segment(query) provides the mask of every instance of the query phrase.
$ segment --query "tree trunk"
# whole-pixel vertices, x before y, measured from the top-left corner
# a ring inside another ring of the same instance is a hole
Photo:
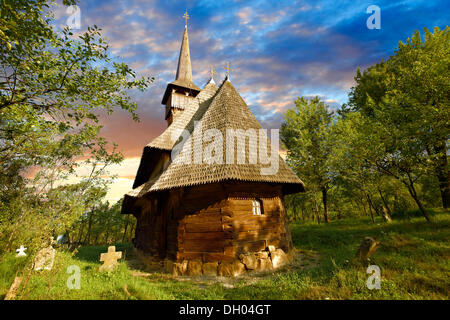
[[[379,208],[378,208],[374,205],[372,200],[369,194],[367,194],[367,198],[369,203],[369,209],[370,207],[375,211],[376,215],[381,216],[380,211],[379,213]]]
[[[69,248],[72,243],[71,236],[70,238],[70,234],[66,229],[65,234],[67,234],[68,247],[69,245]]]
[[[341,210],[339,206],[337,205],[336,204],[335,209],[337,212],[337,218],[339,221],[342,217]]]
[[[361,198],[361,205],[363,209],[364,215],[364,216],[368,216],[370,214],[368,214],[363,201],[362,200]]]
[[[320,224],[320,219],[319,210],[317,202],[316,192],[314,192],[314,197],[313,197],[315,209],[315,214],[318,224]]]
[[[387,203],[387,202],[383,196],[383,195],[380,188],[378,186],[378,191],[382,200],[383,204],[384,204],[383,209],[383,217],[386,222],[390,223],[392,222],[391,213],[391,212]]]
[[[423,205],[418,197],[415,189],[413,183],[412,183],[408,186],[408,190],[410,194],[415,201],[418,206],[418,207],[422,214],[428,222],[432,222],[431,218],[430,217],[426,211]]]
[[[447,209],[450,208],[450,172],[447,172],[446,175],[438,175],[440,189],[442,201],[443,208]]]
[[[324,208],[324,219],[325,223],[329,223],[328,215],[328,211],[327,194],[327,188],[322,188],[322,197]]]
[[[371,218],[373,223],[375,223],[373,214],[372,209],[372,203],[369,195],[367,193],[366,196],[368,202],[368,206]]]
[[[438,155],[437,162],[435,169],[436,175],[439,182],[439,187],[441,195],[442,201],[442,206],[446,209],[450,207],[450,172],[448,171],[448,167],[447,150],[446,143],[445,141],[433,148],[436,155]],[[428,151],[429,155],[430,153],[429,149]]]
[[[129,242],[132,242],[133,237],[133,233],[135,230],[135,224],[132,224],[130,232],[130,238]]]
[[[82,236],[83,234],[84,224],[85,223],[81,222],[79,234],[78,240],[78,244],[81,244]]]
[[[124,242],[126,235],[127,230],[129,222],[129,218],[127,216],[126,221],[126,222],[123,235],[122,240],[122,242]]]
[[[443,208],[448,209],[450,206],[450,172],[446,169],[447,165],[446,163],[444,168],[444,166],[442,166],[436,169],[438,181],[439,181],[439,187],[441,195]]]
[[[447,173],[447,177],[440,180],[440,189],[442,201],[443,208],[447,209],[450,208],[450,173]]]
[[[370,216],[367,212],[366,207],[364,203],[363,198],[359,198],[361,203],[362,209],[363,207],[364,215],[366,216]],[[373,220],[372,222],[374,222]]]
[[[92,223],[93,209],[89,215],[89,220],[87,233],[85,238],[84,243],[89,244],[90,240],[91,230]]]

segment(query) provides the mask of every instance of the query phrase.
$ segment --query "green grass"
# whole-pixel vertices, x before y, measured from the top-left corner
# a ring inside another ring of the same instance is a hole
[[[67,251],[58,251],[53,271],[33,272],[20,299],[449,299],[450,277],[450,214],[433,212],[434,223],[430,224],[420,217],[411,217],[395,220],[390,225],[378,220],[374,224],[368,219],[350,219],[334,221],[327,225],[293,223],[291,227],[294,244],[298,250],[308,253],[319,254],[320,260],[317,266],[306,268],[288,268],[276,272],[250,278],[238,279],[231,282],[210,281],[203,279],[178,279],[163,273],[154,273],[145,277],[131,275],[136,266],[131,264],[131,244],[117,244],[117,250],[124,251],[126,258],[114,273],[101,273],[97,271],[100,264],[98,258],[101,252],[106,252],[107,246],[94,246],[81,248],[74,254]],[[369,290],[366,286],[366,266],[354,261],[355,254],[364,236],[373,236],[382,243],[370,261],[381,268],[382,277],[381,290]],[[0,298],[4,297],[18,270],[22,270],[26,262],[11,255],[5,255],[0,262]],[[78,265],[81,270],[81,290],[69,290],[65,283],[70,275],[65,271],[69,265]]]

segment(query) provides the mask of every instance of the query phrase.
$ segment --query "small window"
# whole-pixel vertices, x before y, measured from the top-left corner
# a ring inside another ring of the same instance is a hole
[[[252,201],[253,215],[261,215],[263,214],[262,209],[262,204],[261,200],[256,199]]]

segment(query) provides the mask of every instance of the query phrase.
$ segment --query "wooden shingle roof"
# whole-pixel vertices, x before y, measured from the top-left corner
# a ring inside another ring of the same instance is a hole
[[[244,163],[237,163],[237,143],[234,143],[234,163],[226,164],[226,149],[228,145],[226,139],[226,129],[239,129],[243,130],[254,129],[258,135],[261,126],[230,81],[225,80],[219,88],[212,83],[208,84],[177,119],[158,137],[145,147],[149,150],[154,149],[172,150],[182,139],[179,134],[173,134],[178,130],[185,129],[194,137],[198,129],[195,125],[201,123],[203,132],[209,129],[218,130],[222,135],[223,163],[208,163],[204,160],[194,164],[194,156],[191,156],[191,163],[187,164],[182,160],[184,155],[200,152],[199,148],[204,148],[214,143],[220,145],[219,139],[215,139],[209,143],[203,143],[203,147],[189,141],[182,146],[179,155],[158,175],[150,180],[138,186],[127,194],[128,197],[140,197],[150,192],[155,192],[174,188],[211,183],[230,180],[287,184],[292,192],[304,191],[304,184],[292,170],[278,154],[278,170],[273,174],[262,174],[261,169],[268,168],[271,164],[261,164],[258,157],[256,163],[249,163],[249,152],[254,150],[249,148],[249,141],[245,144],[247,158]],[[272,146],[269,140],[265,134],[263,139],[267,139],[267,154],[270,154]],[[145,166],[144,155],[141,161],[141,166]]]
[[[157,157],[161,155],[161,151],[171,151],[182,131],[187,125],[189,123],[201,104],[204,103],[214,95],[218,88],[214,82],[208,82],[201,92],[195,98],[191,99],[183,111],[162,134],[145,146],[143,152],[137,174],[133,186],[135,188],[147,182],[147,181],[151,174],[149,166],[152,157]]]
[[[187,125],[192,118],[195,113],[199,108],[200,104],[212,97],[216,92],[218,88],[215,83],[208,83],[204,88],[197,96],[196,98],[190,100],[189,105],[185,107],[184,111],[182,112],[180,116],[176,117],[172,123],[163,133],[148,144],[147,143],[147,147],[151,147],[166,150],[172,150],[173,147],[179,136],[175,134],[177,130],[183,130]]]

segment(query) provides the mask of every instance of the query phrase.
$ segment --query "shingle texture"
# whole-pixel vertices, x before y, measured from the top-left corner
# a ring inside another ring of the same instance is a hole
[[[299,190],[305,189],[303,183],[278,154],[278,149],[274,160],[278,161],[277,171],[268,172],[271,163],[263,163],[258,155],[261,151],[260,142],[267,146],[267,153],[270,157],[272,147],[270,141],[265,134],[260,136],[262,128],[244,101],[230,81],[225,80],[219,88],[213,83],[208,83],[192,102],[188,105],[180,116],[158,137],[146,146],[147,152],[153,149],[159,149],[171,151],[173,156],[175,150],[178,155],[172,158],[168,166],[159,174],[150,180],[138,186],[126,195],[130,197],[139,197],[148,193],[186,186],[204,184],[230,180],[289,184]],[[238,136],[246,133],[257,139],[249,139],[244,137],[245,158],[235,138],[227,141],[227,133],[230,129],[237,130]],[[184,129],[185,134],[189,133],[190,138],[186,140],[181,134]],[[226,159],[231,156],[235,159],[231,162]],[[141,161],[141,166],[147,165]],[[205,136],[208,132],[212,136]],[[241,163],[237,161],[240,156]]]

